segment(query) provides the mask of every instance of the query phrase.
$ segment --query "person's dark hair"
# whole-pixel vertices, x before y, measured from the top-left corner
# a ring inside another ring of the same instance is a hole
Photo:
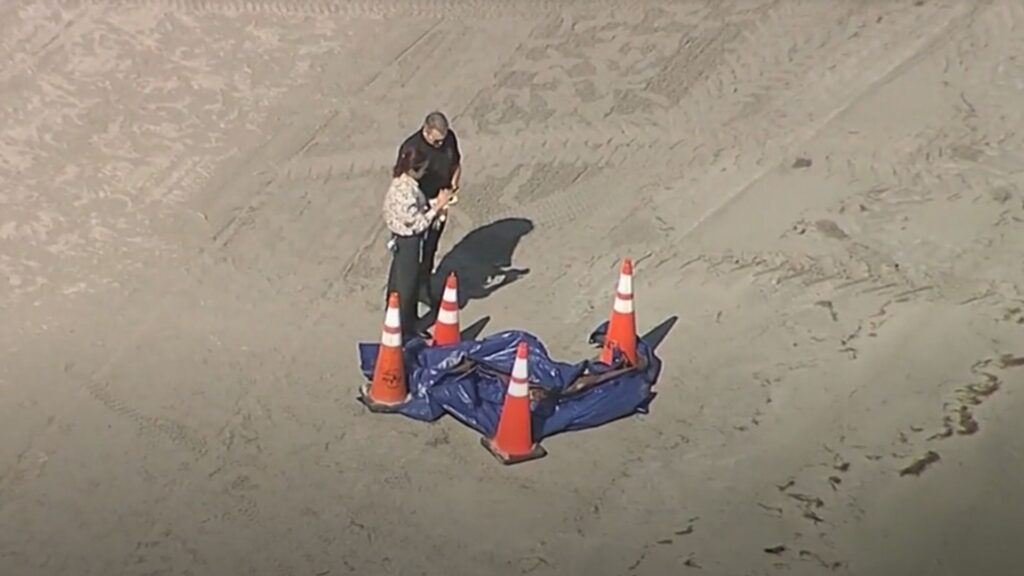
[[[439,111],[435,111],[430,113],[425,117],[424,126],[438,131],[445,135],[448,132],[449,128],[449,122],[445,115]]]
[[[412,170],[421,168],[427,161],[426,155],[419,149],[414,146],[409,146],[401,150],[399,157],[393,169],[393,177],[396,178]]]

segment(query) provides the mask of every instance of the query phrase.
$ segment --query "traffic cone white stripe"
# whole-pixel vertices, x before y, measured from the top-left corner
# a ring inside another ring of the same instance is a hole
[[[621,273],[619,277],[618,285],[615,299],[613,305],[615,312],[622,314],[630,314],[634,312],[633,301],[633,291],[632,274],[628,273]]]
[[[517,355],[513,367],[509,387],[507,392],[509,396],[521,398],[528,396],[528,361],[526,356],[521,356]]]
[[[450,310],[443,307],[438,311],[437,321],[444,324],[456,324],[458,321],[458,312],[455,310]]]
[[[402,337],[400,332],[394,332],[384,331],[382,334],[381,343],[383,346],[400,348],[402,345]]]
[[[622,295],[632,295],[633,291],[632,278],[632,274],[620,274],[617,292]]]
[[[386,312],[384,325],[382,333],[381,342],[383,346],[400,348],[402,344],[401,324],[400,319],[400,313],[398,308],[394,308],[389,306]]]
[[[617,294],[613,306],[614,311],[621,314],[633,314],[634,308],[632,296],[624,297],[620,294]]]
[[[433,346],[445,346],[455,344],[461,341],[459,322],[457,275],[452,271],[447,277],[443,294],[434,323]]]
[[[528,396],[528,383],[526,380],[518,381],[515,379],[511,379],[508,391],[508,395],[514,397],[520,398]]]
[[[401,328],[400,313],[398,308],[388,307],[386,312],[384,326],[387,328],[391,328],[400,329]]]

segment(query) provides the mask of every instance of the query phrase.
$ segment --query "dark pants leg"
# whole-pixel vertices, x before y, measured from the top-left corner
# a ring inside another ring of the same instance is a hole
[[[392,253],[392,258],[388,281],[388,294],[396,290],[399,295],[401,324],[403,334],[406,338],[416,333],[418,294],[421,282],[420,269],[420,260],[422,244],[422,236],[396,237],[396,246]]]
[[[446,226],[447,222],[441,222],[438,229],[430,228],[426,233],[424,238],[420,272],[423,281],[428,289],[428,294],[431,306],[436,305],[432,279],[432,273],[435,263],[435,259],[440,238]]]

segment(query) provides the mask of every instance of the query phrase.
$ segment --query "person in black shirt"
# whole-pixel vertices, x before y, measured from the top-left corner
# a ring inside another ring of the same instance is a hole
[[[455,204],[461,176],[461,155],[455,132],[450,129],[448,120],[443,113],[435,111],[427,115],[420,130],[408,137],[399,148],[397,157],[402,158],[403,150],[412,147],[423,153],[428,162],[428,168],[418,181],[420,189],[428,200],[434,200],[442,190],[450,190],[454,198],[449,204]],[[436,254],[440,237],[446,227],[446,218],[442,215],[427,232],[423,242],[421,262],[421,272],[427,292],[428,305],[436,306],[431,280],[434,270]]]

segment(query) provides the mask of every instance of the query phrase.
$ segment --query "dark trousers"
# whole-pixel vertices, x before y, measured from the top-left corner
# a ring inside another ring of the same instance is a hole
[[[435,264],[435,259],[441,235],[446,227],[447,221],[439,222],[439,226],[436,230],[433,227],[429,228],[424,237],[423,244],[420,268],[421,277],[427,288],[431,304],[438,299],[433,292],[432,274]]]
[[[394,237],[396,245],[392,252],[392,259],[388,277],[387,290],[388,294],[396,290],[399,295],[401,324],[403,335],[406,339],[412,335],[416,334],[416,325],[418,321],[418,295],[422,281],[420,260],[423,241],[423,235],[417,235],[408,237],[398,236]]]

